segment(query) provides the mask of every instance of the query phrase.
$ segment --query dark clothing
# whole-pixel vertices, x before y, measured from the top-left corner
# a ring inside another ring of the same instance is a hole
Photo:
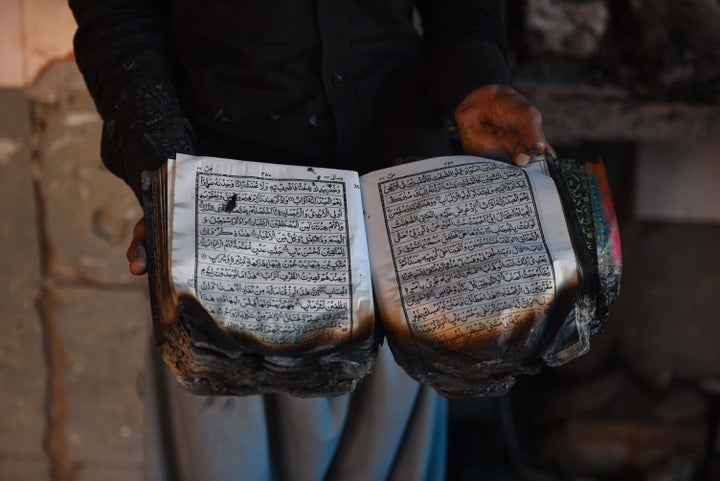
[[[102,161],[139,194],[140,171],[159,166],[178,152],[351,169],[363,172],[386,165],[395,158],[448,154],[445,121],[465,94],[482,85],[508,82],[499,23],[499,0],[418,0],[425,40],[412,27],[412,0],[69,0],[79,26],[75,41],[76,58],[104,122]],[[158,366],[154,346],[147,369],[145,399],[146,479],[154,481],[234,481],[238,479],[318,481],[441,481],[444,477],[447,403],[434,391],[413,381],[393,362],[388,347],[381,347],[376,367],[355,392],[334,398],[298,399],[282,394],[233,398],[195,396],[183,391],[166,366]]]
[[[214,0],[199,2],[192,0],[69,0],[80,27],[75,40],[76,58],[106,124],[103,157],[109,168],[135,186],[140,169],[156,165],[175,153],[171,145],[190,141],[181,138],[190,127],[182,122],[186,115],[197,134],[195,149],[202,154],[257,160],[355,169],[363,172],[384,166],[397,157],[440,155],[448,152],[444,123],[464,95],[482,85],[509,81],[501,45],[500,2],[484,0],[421,0],[416,5],[423,19],[424,41],[412,23],[413,0],[286,0],[264,1]],[[160,158],[146,159],[159,142]],[[126,145],[144,137],[139,146]],[[136,160],[145,157],[144,167]]]

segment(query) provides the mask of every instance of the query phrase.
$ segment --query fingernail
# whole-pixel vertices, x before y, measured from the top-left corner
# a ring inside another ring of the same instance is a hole
[[[516,157],[515,160],[516,164],[522,166],[527,165],[530,159],[530,155],[529,157],[528,155],[523,153],[519,153]]]
[[[544,143],[542,142],[537,142],[531,146],[532,150],[538,152],[538,153],[542,153],[544,152],[546,147]]]

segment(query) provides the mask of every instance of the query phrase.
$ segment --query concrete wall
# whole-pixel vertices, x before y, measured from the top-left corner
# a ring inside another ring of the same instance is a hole
[[[30,89],[0,89],[0,203],[4,206],[0,228],[0,292],[4,293],[0,308],[0,322],[3,328],[0,349],[0,481],[140,480],[142,459],[141,406],[142,366],[149,312],[144,279],[134,278],[128,273],[124,254],[132,227],[142,213],[128,188],[104,169],[99,158],[100,119],[73,63],[55,63]]]
[[[0,87],[21,87],[30,84],[44,67],[54,60],[66,58],[72,55],[72,38],[76,27],[66,0],[0,0]]]

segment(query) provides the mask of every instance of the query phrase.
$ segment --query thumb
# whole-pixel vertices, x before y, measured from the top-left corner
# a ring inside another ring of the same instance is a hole
[[[144,242],[146,238],[144,218],[141,218],[136,224],[133,230],[133,237],[126,253],[126,256],[129,262],[129,269],[132,274],[137,275],[142,275],[146,273],[147,269],[147,254]]]

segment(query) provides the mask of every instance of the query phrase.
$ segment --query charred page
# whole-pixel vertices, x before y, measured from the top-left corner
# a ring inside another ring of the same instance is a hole
[[[371,370],[377,345],[373,319],[375,298],[383,329],[396,361],[410,376],[448,396],[476,396],[507,392],[518,374],[535,372],[542,364],[559,365],[589,350],[589,339],[617,294],[620,273],[619,240],[601,164],[539,159],[523,168],[479,157],[457,156],[428,159],[357,176],[354,172],[179,155],[149,179],[146,221],[152,240],[150,278],[156,336],[163,356],[183,385],[198,393],[244,394],[287,392],[303,396],[347,393]]]
[[[397,362],[416,380],[431,385],[446,396],[468,396],[505,393],[517,374],[534,372],[545,356],[563,348],[554,341],[567,319],[574,319],[574,303],[579,280],[575,251],[558,191],[545,163],[539,160],[525,168],[478,157],[455,156],[422,161],[370,173],[361,178],[366,205],[366,221],[373,248],[372,264],[375,293],[385,333]]]
[[[166,248],[157,253],[156,265],[167,271],[156,274],[155,291],[168,291],[157,297],[155,328],[161,352],[181,383],[194,392],[205,394],[249,394],[286,391],[301,396],[335,395],[347,392],[372,368],[375,350],[369,264],[358,178],[354,172],[179,155],[154,176],[167,180],[163,183],[155,179],[160,196],[167,203],[164,225],[155,225],[155,240]]]

